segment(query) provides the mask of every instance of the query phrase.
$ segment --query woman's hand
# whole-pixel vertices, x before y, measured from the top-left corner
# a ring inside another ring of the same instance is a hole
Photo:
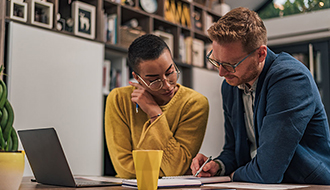
[[[136,89],[134,89],[131,95],[131,101],[139,105],[139,109],[140,107],[149,117],[150,118],[157,115],[162,113],[162,111],[159,106],[156,102],[153,97],[143,86],[138,83],[129,82],[130,85],[136,87]]]

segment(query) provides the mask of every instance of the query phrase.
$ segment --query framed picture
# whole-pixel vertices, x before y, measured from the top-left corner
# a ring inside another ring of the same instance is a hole
[[[31,3],[31,23],[35,25],[52,29],[53,27],[53,4],[49,2],[41,0],[32,0]]]
[[[27,3],[23,2],[23,0],[11,0],[10,3],[10,18],[13,19],[24,22],[28,21],[27,20]]]
[[[74,20],[74,33],[75,35],[87,38],[94,39],[95,37],[95,6],[81,2],[75,0],[72,4],[72,16]]]

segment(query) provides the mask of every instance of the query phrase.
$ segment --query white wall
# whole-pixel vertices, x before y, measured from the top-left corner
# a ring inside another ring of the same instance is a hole
[[[194,67],[193,70],[193,89],[199,92],[208,98],[210,109],[208,122],[206,132],[202,146],[199,152],[208,156],[212,156],[213,158],[219,155],[222,150],[224,143],[224,120],[222,104],[222,97],[220,92],[222,83],[224,78],[220,77],[217,71],[212,71],[205,69]]]
[[[22,129],[54,126],[58,134],[69,163],[73,174],[102,175],[103,162],[102,158],[103,152],[102,130],[103,116],[102,75],[102,66],[104,54],[104,46],[103,44],[34,27],[11,22],[9,29],[9,47],[8,64],[10,70],[6,69],[9,79],[9,99],[14,109],[15,115],[14,126],[17,130]],[[31,176],[32,174],[28,161],[26,159],[26,165],[24,176]]]
[[[277,18],[265,19],[264,23],[267,29],[268,45],[280,45],[308,41],[330,37],[330,23],[329,21],[330,9],[323,9],[325,10],[320,10],[313,12],[307,12],[309,13],[291,15]]]

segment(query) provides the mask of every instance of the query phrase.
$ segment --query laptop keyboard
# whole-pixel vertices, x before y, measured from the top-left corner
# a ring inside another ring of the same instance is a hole
[[[79,186],[100,186],[109,185],[113,185],[116,183],[111,182],[97,181],[85,179],[77,178],[75,178],[76,185]]]

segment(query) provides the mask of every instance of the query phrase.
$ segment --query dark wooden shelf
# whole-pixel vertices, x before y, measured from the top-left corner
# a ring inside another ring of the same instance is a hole
[[[56,29],[57,22],[57,13],[61,13],[62,19],[68,19],[72,16],[71,9],[72,4],[68,4],[66,1],[54,0],[47,0],[48,2],[53,3],[53,26],[51,29],[32,24],[29,20],[31,14],[28,6],[27,14],[28,14],[27,22],[18,21],[9,17],[9,9],[5,9],[6,14],[0,15],[0,21],[4,20],[7,22],[11,21],[18,22],[51,31],[75,37],[91,40],[96,42],[103,43],[106,51],[116,52],[120,55],[126,56],[127,52],[127,45],[124,45],[119,41],[120,37],[127,37],[125,36],[121,36],[119,28],[128,21],[132,19],[137,19],[139,23],[140,28],[147,33],[151,33],[156,30],[162,30],[172,34],[174,39],[173,54],[175,62],[179,65],[184,68],[186,74],[194,66],[189,64],[183,63],[179,58],[179,39],[182,34],[186,37],[190,36],[204,41],[205,44],[210,44],[211,42],[205,32],[194,27],[194,18],[190,17],[191,26],[190,27],[177,23],[171,22],[165,19],[164,15],[166,10],[165,3],[166,1],[173,2],[169,0],[158,0],[158,9],[154,14],[146,13],[139,5],[139,0],[133,0],[135,4],[134,6],[124,5],[114,0],[79,0],[85,3],[95,6],[96,13],[96,20],[95,39],[90,39],[77,36],[72,32],[61,30],[62,31]],[[193,11],[197,11],[204,17],[207,14],[211,15],[214,20],[216,20],[221,17],[209,7],[210,0],[176,0],[175,3],[179,2],[183,5],[187,6],[190,10],[190,14],[191,16]],[[105,19],[104,15],[105,13],[109,15],[113,14],[117,15],[117,44],[112,44],[105,41]],[[0,27],[1,36],[5,33],[3,23]],[[10,2],[6,0],[0,0],[1,5],[5,5]],[[184,80],[190,82],[190,78]],[[0,42],[4,41],[2,36]],[[27,1],[28,5],[31,1]],[[203,17],[202,21],[206,21]]]

